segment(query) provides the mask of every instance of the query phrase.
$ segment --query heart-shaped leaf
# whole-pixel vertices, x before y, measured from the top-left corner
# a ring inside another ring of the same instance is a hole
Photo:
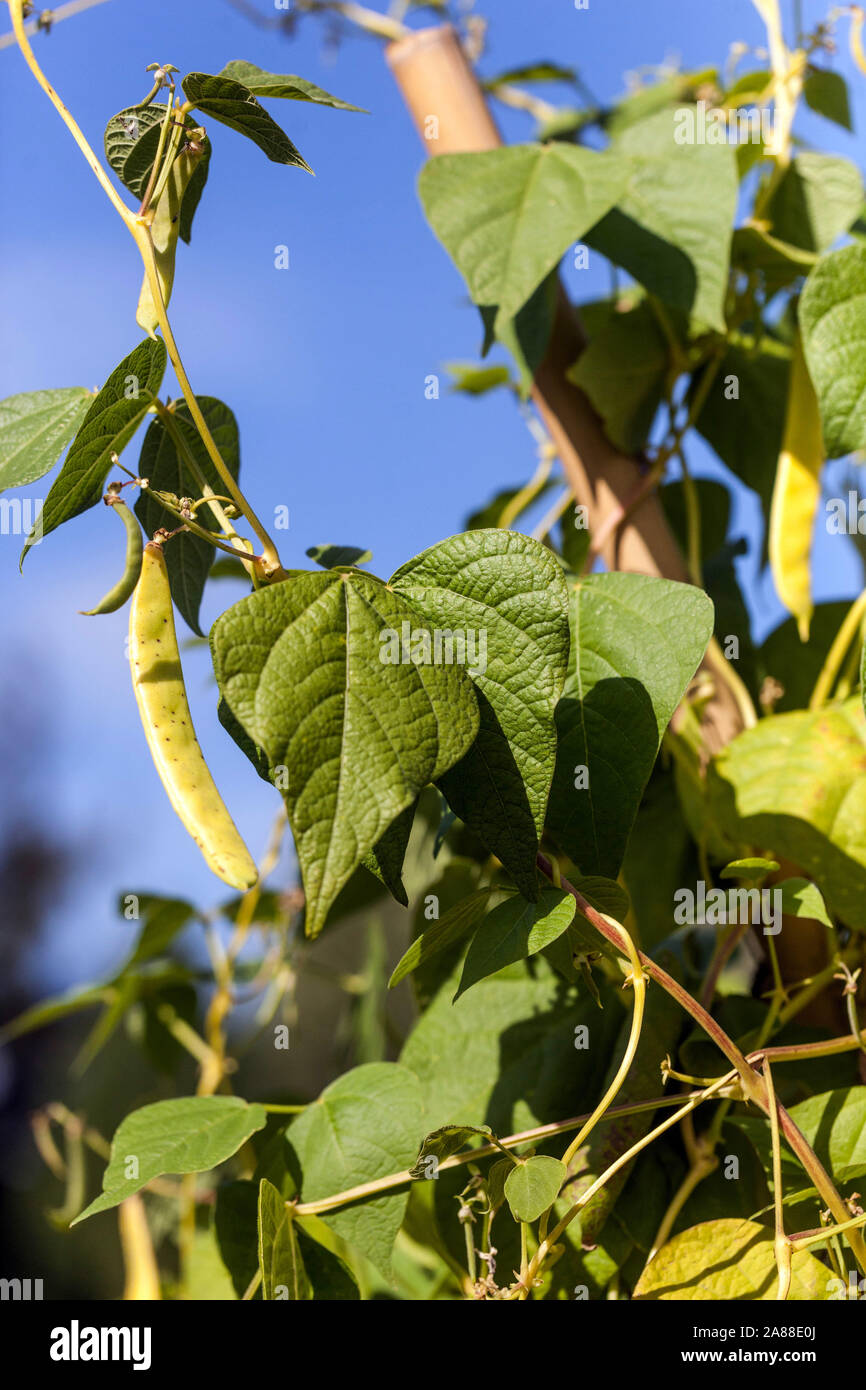
[[[151,105],[125,108],[110,120],[105,130],[104,141],[107,160],[120,180],[136,199],[141,200],[149,182],[159,142],[160,131],[165,115],[165,105]],[[179,235],[184,242],[190,242],[193,218],[207,181],[212,148],[210,140],[204,136],[201,156],[183,195],[179,220]],[[198,122],[188,113],[183,117],[186,132],[190,134],[198,128]]]
[[[374,1063],[357,1067],[337,1079],[294,1121],[287,1133],[287,1143],[301,1175],[301,1195],[304,1202],[316,1201],[365,1182],[410,1168],[415,1160],[424,1123],[421,1091],[417,1077],[406,1067],[393,1063]],[[389,1275],[392,1247],[404,1215],[409,1193],[400,1189],[328,1213],[327,1222],[339,1237],[361,1251],[382,1272]]]
[[[431,160],[422,171],[418,189],[429,222],[466,279],[473,301],[480,306],[498,306],[498,325],[515,316],[574,241],[580,239],[616,202],[624,188],[625,168],[616,158],[561,142],[544,145],[520,145],[479,153],[444,155]]]
[[[480,727],[475,745],[439,783],[453,811],[477,832],[491,853],[496,854],[527,898],[537,895],[535,860],[556,758],[555,708],[565,681],[569,647],[567,584],[557,560],[540,542],[505,530],[480,530],[452,537],[407,563],[390,579],[390,585],[412,603],[437,631],[464,635],[467,667],[478,695]]]
[[[326,571],[301,575],[252,594],[224,613],[213,626],[211,638],[216,676],[224,700],[251,741],[264,752],[285,797],[307,895],[307,932],[317,935],[339,891],[398,816],[412,804],[423,787],[440,776],[469,749],[479,726],[474,686],[461,667],[412,661],[412,645],[419,633],[430,642],[423,617],[380,581],[361,572]]]
[[[567,1174],[566,1166],[561,1161],[547,1155],[535,1155],[514,1166],[505,1179],[504,1190],[512,1215],[519,1222],[534,1222],[554,1203]]]
[[[206,1172],[228,1159],[257,1131],[265,1125],[268,1112],[262,1107],[232,1096],[189,1097],[157,1102],[134,1111],[121,1122],[112,1140],[110,1160],[103,1176],[103,1191],[72,1224],[115,1206],[160,1175]]]

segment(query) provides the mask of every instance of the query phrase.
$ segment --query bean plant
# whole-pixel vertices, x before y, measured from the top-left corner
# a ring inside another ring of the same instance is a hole
[[[539,63],[491,77],[476,25],[462,35],[488,101],[518,108],[535,124],[521,144],[437,154],[434,118],[417,190],[427,221],[476,307],[479,336],[509,355],[452,366],[451,389],[477,398],[506,393],[537,450],[533,475],[481,506],[459,531],[379,577],[366,549],[334,543],[283,556],[239,475],[238,425],[228,404],[195,391],[196,336],[180,350],[169,316],[179,242],[190,243],[215,141],[246,139],[252,179],[301,179],[310,166],[269,109],[335,107],[346,124],[377,119],[304,79],[233,58],[214,75],[155,61],[94,151],[41,65],[50,48],[30,31],[24,0],[7,0],[18,52],[70,135],[142,258],[142,284],[129,286],[129,352],[95,391],[75,385],[34,390],[0,402],[0,485],[24,488],[61,464],[20,556],[26,580],[32,545],[104,502],[104,549],[118,555],[118,583],[79,623],[128,606],[131,680],[144,733],[191,862],[201,853],[216,879],[210,903],[139,892],[119,904],[130,954],[111,978],[35,1006],[5,1026],[7,1042],[87,1009],[98,1013],[78,1065],[87,1065],[134,1018],[195,1061],[195,1088],[131,1109],[109,1140],[59,1101],[36,1115],[33,1136],[66,1192],[59,1224],[117,1220],[129,1297],[261,1300],[824,1299],[862,1296],[866,1267],[860,1188],[866,1178],[866,1032],[858,1016],[866,925],[866,728],[860,684],[866,602],[813,603],[813,534],[863,536],[855,461],[866,447],[866,229],[862,173],[849,159],[807,146],[795,133],[801,107],[849,128],[849,93],[834,56],[843,45],[866,77],[857,7],[802,33],[774,0],[753,0],[768,33],[763,55],[737,45],[699,71],[666,68],[611,104],[599,103],[565,64]],[[282,1056],[306,1021],[295,1000],[314,942],[350,922],[374,944],[364,976],[334,975],[377,1024],[321,1094],[237,1089],[238,1053],[256,1038]],[[609,263],[611,293],[578,307],[586,339],[558,375],[637,483],[603,515],[566,469],[555,420],[537,407],[562,301],[562,258]],[[247,588],[207,632],[221,729],[242,751],[277,811],[271,847],[256,863],[211,778],[187,703],[176,622],[201,639],[200,603],[229,573]],[[762,514],[761,555],[788,616],[760,645],[753,640],[738,580],[729,504],[745,488]],[[615,540],[653,506],[682,568],[618,566]],[[296,17],[336,9],[383,39],[400,42],[413,20],[305,2]],[[853,492],[825,500],[826,464],[853,455]],[[298,868],[291,892],[272,886],[289,831]],[[695,476],[689,462],[697,436],[717,458],[713,478]],[[179,945],[197,931],[210,953],[205,975]],[[399,937],[375,933],[384,913]]]

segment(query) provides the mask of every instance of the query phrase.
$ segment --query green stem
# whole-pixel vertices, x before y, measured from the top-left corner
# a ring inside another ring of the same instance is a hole
[[[153,497],[156,502],[167,512],[182,523],[184,527],[192,533],[207,541],[216,548],[240,560],[241,562],[260,559],[262,557],[251,557],[248,551],[242,551],[225,543],[214,533],[186,516],[178,509],[170,505],[159,492],[152,489],[144,484],[143,480],[138,480],[142,491]]]
[[[866,611],[866,590],[864,590],[850,607],[836,635],[820,672],[809,702],[809,710],[819,709],[828,699],[834,682],[850,645],[854,639]]]
[[[139,216],[143,216],[148,210],[160,170],[161,162],[172,118],[172,102],[174,86],[171,82],[165,112],[160,129],[160,133],[155,157],[139,210]]]
[[[597,1123],[608,1109],[624,1083],[634,1060],[640,1038],[645,1009],[646,983],[639,956],[628,932],[612,918],[608,918],[609,923],[615,925],[621,935],[632,968],[629,980],[634,986],[634,1005],[629,1039],[622,1061],[610,1085],[589,1118],[579,1131],[563,1155],[562,1162],[568,1166]]]
[[[763,1071],[768,1093],[772,1151],[772,1164],[774,1191],[774,1222],[775,1226],[774,1247],[778,1273],[778,1284],[777,1301],[785,1301],[788,1296],[791,1280],[791,1247],[784,1229],[784,1198],[781,1168],[781,1152],[778,1109],[770,1064],[765,1057]]]
[[[189,410],[206,450],[226,490],[249,522],[262,546],[262,561],[267,573],[280,569],[280,562],[276,548],[267,531],[244,496],[222,457],[202,412],[185,370],[166,311],[156,265],[154,247],[149,227],[138,224],[137,236],[158,320],[170,359]]]
[[[213,492],[199,464],[188,445],[178,424],[174,411],[157,400],[154,404],[157,415],[169,434],[182,461],[189,471],[202,496],[208,504],[224,535],[228,538],[241,540],[231,521]]]

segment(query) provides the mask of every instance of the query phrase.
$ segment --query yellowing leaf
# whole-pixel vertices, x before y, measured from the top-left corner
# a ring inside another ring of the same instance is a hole
[[[772,1230],[755,1222],[729,1218],[700,1223],[676,1235],[664,1246],[645,1269],[634,1290],[633,1299],[675,1301],[774,1301],[777,1296],[778,1285]],[[791,1301],[828,1300],[838,1282],[827,1267],[806,1250],[793,1253],[791,1285],[788,1297]]]
[[[769,522],[769,555],[775,587],[782,602],[796,620],[801,640],[807,642],[813,609],[810,566],[812,535],[820,494],[820,472],[824,457],[821,423],[817,401],[798,336],[793,353],[784,436],[775,479]]]

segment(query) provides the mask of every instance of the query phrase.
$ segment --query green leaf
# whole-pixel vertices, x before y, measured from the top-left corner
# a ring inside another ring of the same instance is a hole
[[[182,1284],[177,1297],[185,1301],[209,1302],[220,1301],[235,1301],[235,1295],[230,1275],[222,1259],[213,1226],[197,1227],[184,1260]]]
[[[408,907],[408,897],[402,879],[402,872],[405,855],[412,829],[417,805],[417,801],[399,815],[363,860],[364,867],[378,878],[395,900],[403,907]]]
[[[206,1172],[230,1158],[252,1134],[264,1127],[268,1115],[263,1107],[232,1096],[188,1097],[156,1102],[134,1111],[121,1122],[113,1137],[109,1162],[103,1176],[103,1191],[72,1224],[115,1206],[160,1175]]]
[[[206,582],[217,552],[213,546],[200,537],[187,533],[174,538],[164,550],[173,600],[188,626],[200,637],[199,610]],[[149,426],[143,442],[138,465],[139,476],[148,480],[151,488],[181,497],[200,497],[202,490],[163,423],[157,419]],[[232,476],[238,479],[240,466],[240,447],[237,423],[232,412],[221,400],[203,395],[197,401],[220,452]],[[177,430],[206,482],[216,495],[225,495],[225,488],[204,446],[185,402],[180,402],[172,412]],[[149,538],[160,527],[173,528],[178,524],[153,495],[141,491],[134,509]],[[197,508],[196,519],[199,525],[219,535],[221,528],[207,505]]]
[[[832,930],[833,925],[822,896],[816,885],[801,877],[795,877],[782,881],[778,886],[781,893],[782,914],[820,921]]]
[[[600,1012],[592,1000],[565,986],[541,956],[533,958],[531,976],[524,962],[479,983],[471,993],[452,1003],[459,972],[446,979],[406,1040],[400,1060],[420,1078],[424,1098],[426,1126],[435,1128],[448,1124],[489,1124],[496,1134],[507,1135],[593,1108],[620,1028],[614,992],[602,981],[602,993],[609,1006]],[[575,1029],[586,1027],[590,1046],[575,1048]]]
[[[295,75],[277,75],[266,71],[254,64],[244,60],[231,60],[222,70],[218,76],[240,83],[258,97],[299,100],[343,110],[367,114],[364,109],[342,101],[315,84]]]
[[[720,753],[708,770],[708,788],[712,810],[724,829],[743,846],[760,846],[778,859],[794,862],[816,883],[831,911],[850,926],[866,929],[866,723],[859,696],[838,705],[812,711],[804,710],[765,717],[756,727],[741,734]]]
[[[587,396],[604,423],[606,433],[611,442],[626,453],[634,453],[643,448],[663,396],[669,365],[669,347],[651,308],[645,303],[630,311],[613,315],[599,334],[593,337],[567,375]]]
[[[809,1098],[791,1107],[790,1114],[810,1145],[814,1148],[837,1184],[846,1185],[866,1177],[866,1086],[855,1086],[850,1088],[834,1090]],[[798,1168],[798,1176],[802,1181],[802,1170]]]
[[[266,1179],[262,1179],[259,1189],[258,1218],[258,1240],[259,1266],[262,1276],[262,1297],[264,1301],[284,1300],[295,1301],[313,1300],[313,1292],[299,1247],[297,1232],[286,1201],[275,1187]]]
[[[630,904],[628,893],[615,880],[599,875],[577,876],[571,880],[574,887],[598,910],[612,917],[622,923],[629,912]],[[603,938],[595,932],[597,950],[605,944]],[[614,952],[614,957],[618,959],[620,953]]]
[[[407,976],[432,957],[461,939],[484,916],[493,888],[483,888],[463,899],[415,938],[394,969],[389,982],[389,988],[393,988]]]
[[[488,1142],[493,1134],[489,1126],[445,1125],[430,1133],[423,1140],[414,1166],[410,1171],[413,1178],[424,1179],[429,1177],[429,1158],[436,1158],[437,1164],[463,1148],[471,1137],[480,1136]]]
[[[676,112],[664,110],[628,126],[614,142],[614,154],[626,162],[629,173],[625,194],[618,206],[584,237],[586,243],[632,274],[645,288],[707,327],[725,332],[724,301],[727,288],[731,235],[738,197],[738,172],[733,147],[677,143],[675,136]]]
[[[816,253],[790,244],[753,225],[734,229],[732,243],[732,264],[748,273],[760,272],[764,277],[768,293],[774,293],[790,284],[799,277],[807,275],[818,259]]]
[[[731,879],[758,883],[764,879],[768,874],[776,872],[781,866],[776,861],[760,857],[748,857],[732,861],[719,871],[719,877],[723,880]]]
[[[810,375],[818,397],[822,420],[825,447],[828,457],[835,458],[866,447],[866,350],[863,333],[864,311],[866,304],[866,245],[856,243],[823,258],[808,278],[798,307],[804,348]]]
[[[51,470],[65,447],[77,432],[94,398],[89,390],[77,387],[29,392],[11,396],[0,402],[0,491],[33,482]]]
[[[347,568],[365,564],[372,559],[372,553],[368,550],[351,546],[329,545],[322,545],[309,548],[305,553],[324,569]]]
[[[467,669],[477,692],[480,722],[477,739],[464,758],[440,779],[441,788],[454,812],[477,833],[491,853],[496,854],[527,898],[537,895],[535,859],[556,757],[555,708],[565,681],[569,647],[566,582],[556,558],[537,541],[505,530],[467,532],[440,543],[400,568],[389,581],[392,588],[412,603],[435,629],[464,631],[467,647]],[[475,635],[475,663],[468,659],[471,633]]]
[[[497,387],[512,385],[511,372],[507,365],[498,365],[487,367],[470,363],[451,362],[445,366],[452,379],[451,390],[474,396],[482,395]]]
[[[662,736],[703,655],[712,629],[712,604],[703,593],[691,586],[634,574],[614,573],[587,576],[572,585],[572,618],[576,659],[557,711],[559,747],[547,823],[552,834],[582,872],[617,877],[636,812],[658,752]]]
[[[801,641],[795,620],[790,617],[769,633],[756,655],[757,679],[758,689],[766,678],[770,677],[781,685],[783,692],[775,703],[773,712],[777,713],[806,708],[823,664],[850,605],[845,600],[816,605],[810,627],[810,641],[805,647]]]
[[[256,1235],[258,1216],[258,1185],[252,1180],[233,1180],[219,1185],[216,1191],[214,1229],[221,1258],[230,1274],[237,1299],[242,1299],[258,1268],[257,1240]],[[253,1297],[261,1298],[261,1289]]]
[[[520,145],[484,152],[440,156],[430,161],[420,175],[419,190],[427,219],[465,277],[474,303],[498,308],[497,325],[502,325],[521,309],[574,241],[578,240],[618,201],[625,179],[621,163],[610,156],[556,142],[550,145]]]
[[[114,453],[120,454],[139,426],[158,391],[166,366],[166,349],[162,340],[145,338],[115,369],[90,405],[59,474],[51,487],[40,517],[22,552],[21,563],[39,534],[44,537],[63,523],[95,505],[100,500]]]
[[[827,69],[812,67],[804,81],[803,94],[807,105],[814,111],[850,131],[853,129],[852,125],[847,82],[841,74]]]
[[[778,1275],[771,1229],[753,1222],[727,1218],[699,1224],[673,1237],[645,1268],[633,1292],[634,1300],[723,1300],[772,1301],[777,1298]],[[808,1251],[795,1251],[792,1257],[792,1274],[788,1301],[821,1300],[828,1298],[832,1272]]]
[[[295,166],[313,172],[289,138],[243,84],[225,77],[193,72],[184,77],[182,84],[185,95],[203,114],[221,122],[250,139],[274,162]]]
[[[778,459],[782,444],[790,367],[790,350],[765,336],[758,348],[743,341],[729,344],[695,425],[698,430],[732,472],[758,493],[762,501],[764,514],[768,515]],[[692,383],[692,393],[699,388],[701,377],[697,374]]]
[[[513,1167],[504,1182],[504,1191],[514,1220],[521,1222],[534,1222],[554,1203],[567,1174],[566,1164],[550,1156],[536,1155]]]
[[[122,183],[138,201],[142,200],[148,184],[156,155],[165,111],[163,104],[125,108],[111,119],[106,127],[104,139],[107,161]],[[180,209],[179,235],[186,243],[190,241],[193,218],[207,181],[212,148],[210,140],[205,137],[201,156],[184,194]],[[184,117],[185,131],[190,134],[199,124],[187,113]]]
[[[266,753],[270,767],[286,769],[283,789],[302,872],[307,902],[307,932],[316,936],[340,890],[399,814],[410,806],[426,783],[439,777],[468,750],[478,729],[474,687],[461,667],[400,661],[387,664],[404,632],[426,631],[422,616],[377,579],[360,572],[328,571],[303,575],[259,591],[240,601],[216,620],[211,635],[215,671],[222,696],[249,738]]]
[[[506,508],[523,490],[525,483],[515,486],[501,489],[484,505],[469,515],[464,526],[467,531],[498,528],[500,520]],[[534,499],[534,502],[545,496],[557,485],[553,479],[547,479],[542,485]]]
[[[5,1045],[17,1038],[83,1010],[111,1002],[113,995],[110,985],[101,983],[76,987],[62,994],[40,1001],[26,1009],[20,1014],[0,1027],[0,1044]]]
[[[484,918],[469,947],[455,1000],[481,980],[497,973],[505,967],[534,954],[548,946],[566,931],[575,916],[576,901],[572,894],[561,889],[544,888],[536,902],[530,902],[519,896],[511,897],[497,907]]]
[[[788,166],[767,208],[767,217],[771,221],[773,235],[781,240],[814,252],[823,253],[851,226],[861,209],[864,201],[863,179],[856,165],[845,159],[818,153],[807,152],[796,155]]]
[[[137,940],[132,952],[125,964],[123,970],[153,959],[164,954],[174,939],[196,914],[196,910],[188,901],[141,893],[133,895],[121,894],[117,910],[123,915],[127,904],[127,898],[134,895],[137,899],[141,922]]]
[[[290,1127],[285,1138],[300,1171],[302,1201],[313,1202],[336,1193],[412,1167],[425,1121],[419,1081],[409,1069],[396,1063],[374,1063],[352,1069],[327,1087]],[[348,1244],[360,1250],[384,1275],[390,1272],[391,1251],[405,1211],[408,1193],[398,1190],[328,1213],[328,1225]]]
[[[481,307],[480,312],[485,329],[484,356],[495,339],[499,341],[512,356],[518,374],[517,389],[522,400],[528,398],[535,376],[547,353],[556,318],[560,290],[558,273],[554,270],[550,272],[516,315],[509,318],[498,317],[497,306]]]
[[[553,82],[570,84],[574,83],[577,75],[574,69],[549,61],[539,61],[510,68],[481,83],[485,91],[495,91],[499,86],[528,82]]]

